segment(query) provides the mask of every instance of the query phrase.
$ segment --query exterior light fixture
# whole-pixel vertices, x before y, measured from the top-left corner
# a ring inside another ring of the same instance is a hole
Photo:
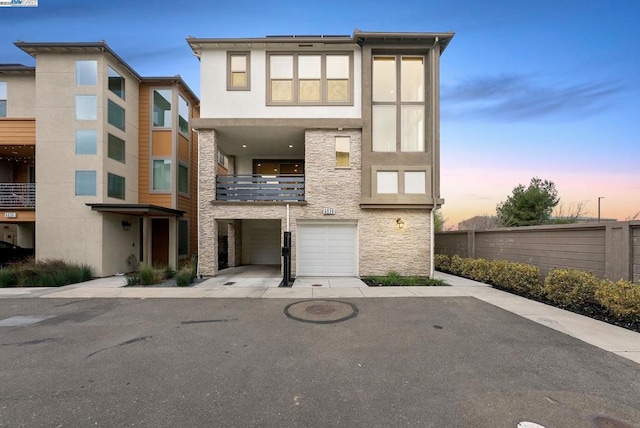
[[[290,148],[293,148],[293,145],[291,144],[290,143],[288,147]]]
[[[397,218],[395,222],[396,224],[396,228],[399,229],[403,229],[405,225],[404,221],[401,218]]]
[[[121,223],[122,226],[125,231],[126,231],[130,230],[132,223],[130,221],[124,220]]]
[[[246,144],[242,144],[242,147],[245,148],[248,146]]]

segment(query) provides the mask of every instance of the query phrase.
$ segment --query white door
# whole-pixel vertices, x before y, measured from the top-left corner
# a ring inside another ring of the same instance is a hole
[[[296,276],[357,276],[357,229],[356,224],[325,224],[316,223],[312,224],[298,224],[297,235],[297,261]]]

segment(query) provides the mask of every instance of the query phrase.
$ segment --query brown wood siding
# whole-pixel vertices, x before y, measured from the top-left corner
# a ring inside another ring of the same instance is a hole
[[[0,210],[0,218],[2,218],[2,222],[7,223],[15,223],[32,222],[36,222],[36,214],[35,210],[24,211],[16,210]],[[4,214],[8,212],[11,213],[16,213],[18,217],[12,218],[6,218]]]
[[[0,118],[0,145],[35,145],[35,119],[14,119]]]
[[[640,226],[632,228],[632,248],[633,282],[640,282]]]
[[[189,163],[190,160],[189,155],[189,143],[188,139],[181,134],[179,134],[178,137],[178,159],[183,162]]]
[[[139,194],[138,198],[140,204],[151,204],[165,207],[172,208],[172,202],[171,195],[166,193],[158,194],[150,192],[151,186],[150,161],[149,152],[150,154],[150,118],[149,87],[145,85],[141,85],[140,91],[139,108]]]
[[[153,130],[152,133],[152,157],[172,157],[172,149],[173,143],[172,138],[172,134],[171,130]]]

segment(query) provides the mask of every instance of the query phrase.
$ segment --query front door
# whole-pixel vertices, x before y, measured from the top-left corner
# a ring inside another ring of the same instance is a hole
[[[169,263],[169,219],[152,219],[151,228],[152,239],[151,252],[151,261],[154,266],[167,266]]]

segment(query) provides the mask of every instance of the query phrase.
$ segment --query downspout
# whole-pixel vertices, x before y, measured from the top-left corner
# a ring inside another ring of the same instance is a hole
[[[432,135],[431,139],[432,143],[432,170],[434,173],[434,178],[431,183],[432,188],[433,206],[430,212],[430,262],[429,277],[433,279],[435,272],[435,262],[434,258],[435,254],[435,216],[434,211],[438,209],[437,200],[440,196],[439,191],[435,192],[439,187],[440,164],[439,159],[439,85],[439,62],[440,50],[438,46],[440,39],[436,36],[434,43],[430,51],[430,62],[432,117]],[[438,184],[436,184],[435,173],[438,173]]]
[[[431,209],[430,214],[430,266],[429,277],[433,279],[435,272],[434,252],[435,242],[434,218],[434,211],[436,206],[434,203],[434,208]]]
[[[198,251],[198,256],[196,260],[196,277],[201,279],[200,266],[199,260],[201,253],[201,206],[200,177],[200,172],[201,152],[200,154],[201,146],[201,142],[199,132],[200,131],[196,131],[198,138],[198,144],[197,177],[198,177],[197,184],[197,235],[198,243],[197,247]]]

